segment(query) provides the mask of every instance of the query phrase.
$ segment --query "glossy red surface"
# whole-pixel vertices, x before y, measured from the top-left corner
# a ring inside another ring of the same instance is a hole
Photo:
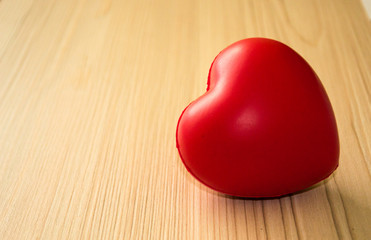
[[[189,172],[201,182],[217,191],[232,195],[246,197],[274,197],[302,190],[328,177],[338,167],[339,151],[339,143],[335,117],[327,95],[318,77],[305,60],[292,49],[277,41],[260,38],[252,38],[239,41],[227,47],[215,59],[210,69],[207,92],[194,101],[183,111],[177,126],[177,146],[182,160]]]

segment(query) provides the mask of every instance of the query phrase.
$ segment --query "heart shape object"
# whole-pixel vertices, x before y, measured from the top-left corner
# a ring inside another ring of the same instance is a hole
[[[306,61],[291,48],[275,40],[260,38],[251,38],[239,41],[225,48],[215,59],[211,66],[209,74],[207,92],[191,103],[183,112],[178,121],[176,138],[178,151],[183,162],[190,173],[200,181],[214,190],[231,195],[245,197],[275,197],[295,192],[306,188],[328,177],[338,167],[339,151],[339,141],[335,117],[328,97],[318,77]]]

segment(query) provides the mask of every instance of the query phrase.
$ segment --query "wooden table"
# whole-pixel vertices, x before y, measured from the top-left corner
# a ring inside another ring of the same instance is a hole
[[[347,0],[289,1],[246,1],[96,0],[1,0],[0,7],[0,239],[359,239],[371,239],[371,25],[360,2]],[[341,143],[340,167],[330,178],[306,191],[275,199],[259,200],[232,198],[212,191],[195,180],[182,165],[175,146],[175,130],[179,114],[189,102],[204,93],[209,66],[217,53],[229,44],[240,39],[255,36],[274,38],[287,44],[304,56],[320,77],[332,102],[338,125]]]

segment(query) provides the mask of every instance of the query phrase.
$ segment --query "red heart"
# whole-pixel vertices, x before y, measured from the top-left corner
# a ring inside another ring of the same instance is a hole
[[[318,77],[306,61],[292,49],[278,41],[261,38],[251,38],[236,42],[225,49],[215,58],[209,73],[207,92],[194,101],[185,109],[180,117],[177,128],[177,147],[182,160],[189,172],[201,182],[217,191],[232,195],[246,197],[275,197],[302,190],[328,177],[338,167],[339,151],[339,142],[335,118],[329,99]]]

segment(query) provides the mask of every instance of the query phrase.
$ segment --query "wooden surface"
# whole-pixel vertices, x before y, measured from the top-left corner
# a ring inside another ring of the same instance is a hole
[[[291,239],[371,239],[371,25],[360,2],[347,0],[289,1],[245,1],[97,0],[0,0],[0,239]],[[209,66],[217,53],[229,44],[240,39],[256,36],[267,37],[283,41],[304,56],[321,78],[331,100],[337,119],[341,143],[340,167],[330,178],[306,191],[277,199],[259,200],[232,198],[215,192],[200,184],[186,171],[179,158],[175,144],[176,124],[182,110],[192,100],[204,93]]]

